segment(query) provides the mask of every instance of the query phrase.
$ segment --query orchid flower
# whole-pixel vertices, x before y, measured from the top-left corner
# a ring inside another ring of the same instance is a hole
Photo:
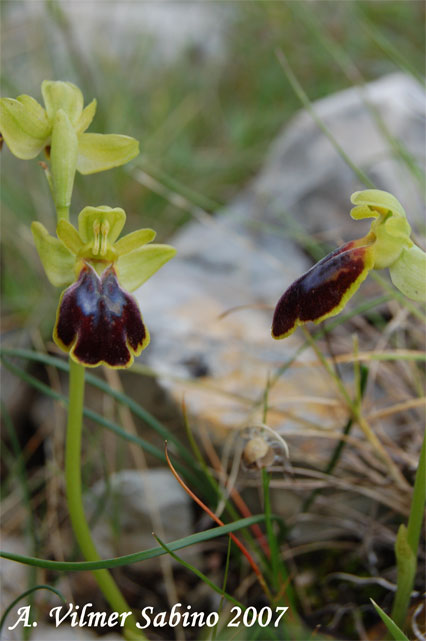
[[[0,132],[11,152],[20,159],[34,159],[44,148],[51,161],[52,192],[55,196],[55,205],[59,208],[69,207],[76,169],[82,174],[96,173],[124,164],[140,153],[138,141],[128,136],[113,134],[84,133],[92,121],[96,111],[97,101],[93,100],[83,109],[83,96],[79,88],[70,82],[54,81],[44,81],[41,86],[41,90],[45,105],[45,109],[31,96],[21,95],[17,99],[7,98],[0,99]]]
[[[411,240],[411,229],[402,206],[392,194],[380,190],[371,189],[354,193],[350,201],[356,206],[351,209],[351,217],[356,220],[367,218],[373,218],[369,233],[362,238],[347,243],[332,252],[321,260],[291,285],[280,298],[274,312],[272,327],[272,336],[276,339],[282,339],[293,333],[296,327],[308,321],[318,323],[339,313],[354,294],[372,269],[389,269],[392,282],[405,296],[416,301],[426,301],[426,253]]]
[[[84,207],[78,218],[78,230],[66,220],[60,220],[57,226],[57,237],[51,236],[41,222],[33,222],[32,229],[36,247],[48,278],[54,286],[70,285],[61,294],[53,335],[54,341],[76,361],[90,367],[105,364],[113,368],[128,368],[149,342],[149,333],[144,323],[135,298],[129,294],[141,285],[175,254],[175,249],[169,245],[149,244],[156,236],[152,229],[140,229],[117,240],[124,225],[126,216],[122,208],[101,207]]]

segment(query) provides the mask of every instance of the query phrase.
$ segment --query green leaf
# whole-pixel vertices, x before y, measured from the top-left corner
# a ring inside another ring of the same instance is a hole
[[[72,125],[76,125],[82,115],[83,107],[83,97],[82,93],[78,87],[70,82],[56,81],[46,81],[42,83],[41,89],[48,116],[52,123],[58,110],[63,110],[67,115]]]
[[[119,256],[117,263],[117,268],[119,281],[123,288],[130,292],[135,290],[153,275],[156,271],[176,254],[176,250],[172,247],[168,245],[164,245],[151,244],[142,247],[124,255]]]
[[[374,607],[377,613],[380,617],[385,625],[387,629],[392,636],[395,641],[409,641],[408,637],[402,631],[396,624],[373,599],[369,598]]]
[[[59,571],[78,571],[102,569],[107,569],[131,564],[166,554],[166,552],[163,548],[158,546],[147,550],[123,556],[98,561],[86,562],[62,562],[40,559],[12,553],[0,551],[0,557],[12,560],[32,566],[44,568]],[[202,542],[207,541],[266,520],[264,514],[260,514],[235,521],[235,522],[220,526],[179,539],[167,544],[170,550],[175,551]]]
[[[426,302],[426,253],[413,243],[412,247],[403,249],[398,259],[389,268],[391,279],[393,283],[404,295],[413,300],[421,302]]]
[[[6,609],[0,620],[0,633],[9,614],[14,607],[22,599],[34,592],[40,590],[47,590],[52,592],[60,598],[65,605],[66,603],[66,599],[60,591],[53,587],[49,585],[44,584],[40,584],[32,587],[25,591],[12,601]]]
[[[79,142],[77,166],[78,171],[83,174],[90,174],[102,171],[125,164],[133,158],[139,153],[139,144],[137,140],[127,136],[115,134],[108,134],[84,133],[79,137]]]
[[[34,221],[31,226],[35,244],[48,279],[53,285],[58,287],[70,284],[74,279],[74,268],[75,258],[60,240],[50,235],[44,226],[40,222]]]
[[[16,99],[4,98],[0,99],[0,131],[7,145],[12,153],[20,159],[31,159],[37,156],[44,146],[47,144],[50,133],[50,127],[46,112],[37,101],[31,97],[23,94]]]

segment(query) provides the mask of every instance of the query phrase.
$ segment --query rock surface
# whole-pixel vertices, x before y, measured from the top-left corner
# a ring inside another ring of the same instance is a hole
[[[365,187],[307,113],[301,111],[285,128],[272,147],[260,174],[232,204],[213,219],[206,217],[186,227],[170,241],[179,250],[176,257],[136,293],[152,337],[151,345],[142,357],[162,376],[161,381],[179,404],[183,395],[197,426],[205,425],[223,433],[260,420],[262,397],[268,375],[300,346],[303,335],[298,332],[284,341],[272,341],[270,330],[273,306],[289,284],[312,264],[292,236],[295,230],[311,235],[317,233],[333,246],[342,240],[362,236],[368,226],[349,217],[351,192]],[[350,158],[371,177],[377,187],[390,190],[402,200],[413,225],[420,214],[421,190],[407,167],[394,157],[391,144],[383,132],[383,127],[421,163],[424,159],[424,92],[412,78],[399,73],[382,78],[360,90],[352,88],[314,103],[315,111]],[[296,428],[308,420],[320,427],[341,424],[342,412],[328,378],[318,374],[321,370],[293,366],[272,389],[269,401],[277,411],[268,413],[268,424],[277,427]],[[361,297],[370,294],[374,284],[370,280],[363,284]],[[239,304],[251,306],[220,317]],[[306,354],[297,360],[303,363]]]

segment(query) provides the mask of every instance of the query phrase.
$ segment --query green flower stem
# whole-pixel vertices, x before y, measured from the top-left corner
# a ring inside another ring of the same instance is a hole
[[[69,207],[63,207],[57,206],[56,209],[57,216],[57,220],[58,222],[63,219],[67,220],[68,222],[69,218]]]
[[[66,493],[70,517],[75,537],[86,560],[91,561],[96,561],[100,559],[90,533],[83,509],[81,478],[81,447],[82,419],[84,396],[84,380],[85,370],[83,366],[70,359],[69,398],[69,404],[67,428],[65,470],[66,486]],[[94,570],[93,573],[104,595],[115,613],[129,612],[130,609],[108,570]],[[136,627],[136,620],[132,614],[125,620],[124,634],[127,639],[147,639]]]
[[[395,549],[398,570],[397,579],[397,589],[392,610],[392,618],[399,627],[404,627],[409,602],[414,583],[417,566],[417,553],[420,537],[426,499],[426,432],[425,432],[417,470],[407,528],[402,525],[398,534]]]

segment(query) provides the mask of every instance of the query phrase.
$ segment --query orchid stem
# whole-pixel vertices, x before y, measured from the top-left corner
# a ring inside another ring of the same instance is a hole
[[[84,401],[85,371],[83,366],[70,359],[69,398],[65,463],[66,495],[70,517],[74,533],[79,546],[87,562],[100,560],[85,516],[82,499],[81,466],[81,445],[83,405]],[[124,629],[124,635],[128,640],[146,639],[145,635],[137,629],[136,620],[120,591],[108,570],[102,569],[93,571],[94,576],[106,599],[114,612],[123,613],[131,613],[125,618]]]
[[[56,208],[57,218],[57,222],[58,222],[63,219],[67,220],[68,222],[69,218],[69,207],[63,207],[57,206]]]

